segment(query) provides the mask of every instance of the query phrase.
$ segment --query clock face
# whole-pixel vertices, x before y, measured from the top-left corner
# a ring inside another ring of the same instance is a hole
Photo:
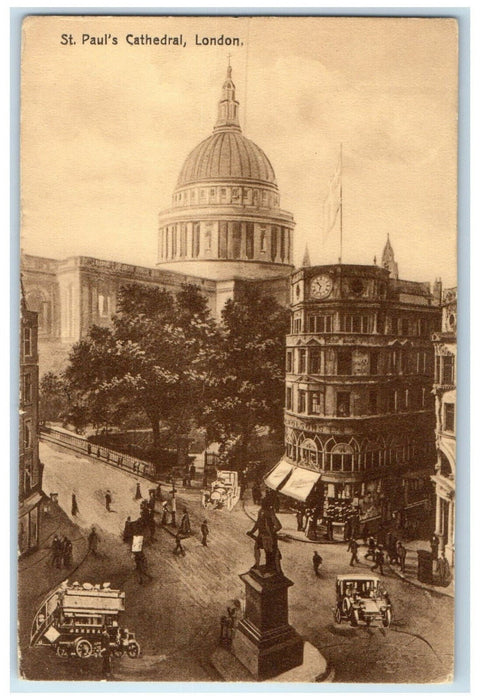
[[[333,282],[331,277],[326,274],[322,274],[312,279],[310,285],[310,291],[312,296],[319,299],[325,298],[331,293],[333,286]]]

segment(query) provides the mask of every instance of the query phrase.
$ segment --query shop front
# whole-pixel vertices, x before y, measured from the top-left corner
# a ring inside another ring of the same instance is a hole
[[[42,493],[36,492],[23,501],[19,510],[18,529],[18,555],[22,556],[38,548],[39,544],[40,512],[42,497]]]

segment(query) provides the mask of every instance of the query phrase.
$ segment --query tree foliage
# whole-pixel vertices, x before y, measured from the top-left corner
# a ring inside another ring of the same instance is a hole
[[[242,293],[234,300],[229,300],[223,309],[221,331],[218,336],[214,355],[210,362],[214,364],[209,383],[209,397],[203,418],[203,422],[211,439],[217,440],[226,446],[234,465],[247,459],[256,439],[260,428],[268,428],[272,433],[281,434],[283,426],[284,386],[284,341],[288,328],[288,311],[271,297],[265,296],[253,285],[246,285]]]
[[[138,285],[130,285],[122,288],[118,302],[118,310],[111,329],[92,327],[88,337],[74,346],[66,373],[68,384],[79,398],[89,404],[92,422],[96,424],[103,422],[119,425],[129,413],[143,411],[152,425],[154,446],[159,447],[159,421],[169,423],[177,434],[186,431],[189,422],[201,410],[202,386],[204,375],[203,361],[209,354],[208,347],[215,332],[214,324],[210,316],[206,301],[197,288],[186,284],[176,296],[160,288]]]

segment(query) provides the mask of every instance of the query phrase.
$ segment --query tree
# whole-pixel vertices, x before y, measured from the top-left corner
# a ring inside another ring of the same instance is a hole
[[[40,381],[39,390],[39,419],[42,424],[48,421],[58,421],[64,419],[68,403],[68,398],[65,383],[63,377],[58,375],[53,372],[47,372]]]
[[[199,413],[203,395],[202,387],[205,377],[204,361],[209,355],[208,346],[215,334],[215,325],[210,315],[206,301],[197,288],[191,285],[184,285],[176,297],[161,288],[139,285],[128,285],[120,290],[117,310],[112,329],[93,327],[87,338],[74,346],[66,373],[70,388],[89,403],[92,420],[108,420],[117,425],[130,414],[142,411],[147,417],[152,428],[154,448],[158,448],[160,443],[160,421],[167,422],[177,435],[187,429],[190,420]]]
[[[255,284],[247,284],[238,298],[227,302],[222,313],[222,326],[216,340],[215,352],[210,359],[211,371],[209,378],[208,398],[202,419],[209,438],[227,445],[233,464],[240,465],[246,461],[257,437],[260,428],[265,428],[279,436],[283,430],[284,382],[284,341],[288,328],[289,315],[287,309],[279,305],[273,297],[263,296]]]

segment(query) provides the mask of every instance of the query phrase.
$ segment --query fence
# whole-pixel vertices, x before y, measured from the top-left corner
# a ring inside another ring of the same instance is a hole
[[[110,465],[149,479],[155,480],[156,468],[152,463],[146,462],[126,454],[89,442],[87,438],[81,436],[77,436],[48,426],[41,426],[40,431],[40,436],[46,440],[74,450],[103,461]]]

